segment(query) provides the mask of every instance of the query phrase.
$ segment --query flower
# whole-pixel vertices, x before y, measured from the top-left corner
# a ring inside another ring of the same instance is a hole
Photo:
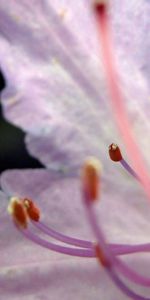
[[[25,97],[26,98],[27,83],[29,83],[28,78],[28,71],[24,72],[23,76],[18,79],[16,78],[15,82],[13,89],[15,86],[15,94],[16,92],[16,87],[21,79],[22,80],[21,84],[23,93],[18,95],[11,100],[7,98],[9,94],[9,87],[6,91],[4,103],[7,107],[6,112],[8,111],[8,115],[13,117],[13,120],[17,111],[17,121],[15,120],[14,122],[20,125],[31,134],[27,137],[27,141],[29,145],[33,145],[33,153],[35,150],[35,153],[39,151],[43,152],[40,147],[41,143],[44,139],[42,146],[47,149],[42,159],[44,162],[45,158],[45,154],[48,154],[48,151],[51,150],[52,154],[49,159],[54,161],[54,165],[50,162],[50,168],[57,166],[57,170],[63,170],[64,173],[64,167],[73,167],[73,171],[76,167],[80,166],[83,159],[88,153],[97,154],[99,150],[99,155],[103,158],[103,162],[106,167],[105,172],[107,173],[108,169],[110,170],[106,162],[106,154],[103,155],[107,136],[105,133],[109,133],[110,127],[113,126],[110,119],[108,118],[109,114],[109,108],[105,105],[104,96],[106,93],[105,89],[102,89],[103,92],[101,103],[101,109],[99,115],[97,112],[97,104],[98,97],[97,90],[97,82],[95,79],[91,83],[85,73],[87,70],[86,68],[88,67],[88,71],[90,71],[90,76],[96,74],[94,71],[96,67],[94,61],[94,57],[92,57],[92,64],[90,60],[88,66],[84,66],[84,73],[81,68],[82,60],[82,50],[79,53],[79,57],[81,57],[80,66],[78,64],[78,50],[75,54],[75,58],[69,50],[73,49],[71,44],[66,48],[65,44],[66,38],[65,34],[67,34],[67,41],[71,37],[64,26],[65,25],[60,24],[60,20],[50,6],[42,6],[42,10],[46,7],[48,9],[48,16],[51,17],[52,25],[54,29],[51,33],[52,41],[55,43],[51,43],[52,51],[53,52],[58,55],[54,60],[56,70],[58,66],[59,71],[57,75],[59,74],[59,79],[62,79],[64,84],[61,95],[62,99],[60,103],[56,101],[55,105],[50,104],[50,112],[48,109],[48,103],[43,103],[46,105],[42,105],[43,99],[35,103],[35,99],[37,95],[43,96],[46,100],[45,92],[47,92],[47,86],[45,81],[42,81],[42,89],[41,86],[41,82],[40,77],[30,81],[33,85],[32,92],[33,104],[30,115],[24,114],[28,112],[27,100],[25,101],[21,101],[19,100]],[[144,282],[144,286],[147,279],[137,274],[125,264],[116,258],[111,250],[109,258],[109,248],[107,249],[108,246],[105,241],[97,224],[96,217],[94,216],[91,204],[87,203],[87,211],[89,215],[89,219],[95,235],[97,241],[96,250],[97,257],[99,261],[106,269],[106,270],[113,280],[125,293],[127,295],[135,299],[146,299],[141,296],[136,295],[130,292],[126,287],[120,280],[112,267],[112,263],[120,268],[124,274],[132,280],[138,282]],[[133,81],[134,85],[131,88],[135,87],[134,93],[138,92],[139,88],[142,94],[142,96],[147,97],[147,92],[148,90],[146,86],[145,79],[143,79],[144,73],[141,72],[141,62],[137,64],[136,68],[133,66],[136,61],[135,57],[132,62],[126,62],[122,66],[121,64],[119,69],[123,71],[122,81],[126,89],[127,86],[127,99],[131,98],[132,92],[132,88],[130,91],[130,87],[131,82],[129,81],[128,72],[132,66],[133,69]],[[59,185],[59,189],[62,182],[65,183],[65,190],[63,194],[63,185],[61,188],[61,195],[66,196],[66,195],[67,191],[66,183],[71,191],[70,193],[72,200],[81,199],[78,194],[76,198],[75,190],[79,191],[79,181],[74,178],[61,178],[61,175],[56,174],[52,176],[60,176],[60,178],[55,178],[55,182],[52,177],[51,180],[55,187],[54,192],[54,197]],[[2,183],[3,189],[8,193],[11,189],[11,194],[17,191],[19,183],[17,179],[17,184],[13,183],[12,175],[8,172],[5,179],[5,173],[4,176],[4,180],[2,176]],[[103,179],[106,186],[107,191],[105,196],[112,195],[113,188],[115,187],[115,180],[120,179],[120,170],[117,174],[113,180],[112,180],[111,171],[110,172],[107,177]],[[76,92],[78,91],[80,95],[79,99],[81,99],[83,95],[83,92],[87,94],[87,108],[86,106],[87,112],[83,109],[86,102],[80,106],[76,108],[76,103],[75,101],[71,102],[67,100],[66,96],[74,97],[77,102],[77,97]],[[129,192],[129,196],[134,192],[134,196],[137,205],[138,198],[142,199],[142,194],[138,189],[138,194],[135,198],[136,193],[134,190],[134,183],[130,185],[127,179],[127,183],[123,184],[124,191],[128,191],[128,193],[125,193],[125,199]],[[120,161],[124,167],[137,179],[143,181],[143,185],[146,186],[144,179],[144,172],[142,172],[142,175],[136,174],[134,170],[128,165],[124,159]],[[44,56],[42,56],[42,50],[39,56],[39,51],[36,52],[37,49],[32,48],[32,42],[34,45],[34,34],[32,39],[28,38],[31,43],[30,47],[27,46],[27,51],[33,52],[42,59],[46,57],[47,52],[44,48]],[[111,218],[108,213],[108,206],[106,210],[106,204],[105,208],[103,211],[105,220],[104,221],[101,215],[101,221],[104,227],[112,222]],[[30,194],[29,186],[26,191],[26,180],[22,180],[19,187],[20,189],[19,193],[27,191],[27,193]],[[24,212],[24,218],[28,214],[27,209],[30,202],[27,201],[27,207],[25,207],[23,201],[17,203]],[[117,217],[116,219],[118,225],[115,227],[113,223],[112,229],[113,228],[118,228],[121,224],[122,217],[117,211]],[[33,240],[37,241],[36,237],[29,234],[26,230],[21,232]],[[99,133],[101,134],[101,143],[103,143],[99,149],[99,144],[97,138],[94,134]],[[86,49],[85,53],[88,57],[89,51],[84,44],[84,39],[81,44],[81,49]],[[134,220],[134,225],[136,222],[136,213],[131,210],[131,215]],[[23,106],[25,108],[23,117],[18,113],[20,108],[22,109]],[[131,238],[131,225],[127,217],[127,222],[129,225],[130,230],[127,239],[129,239],[129,235]],[[129,112],[133,118],[133,109],[130,105],[130,100],[129,103]],[[117,234],[117,238],[124,234],[124,230],[121,231],[119,227],[119,232]],[[93,193],[93,186],[90,195],[96,197],[97,193],[94,187],[94,194]],[[134,80],[138,77],[139,86],[136,88]],[[102,123],[99,127],[98,121],[98,117],[101,117]],[[82,141],[81,148],[78,149],[78,141]],[[28,64],[28,60],[25,56],[24,66]],[[70,72],[71,77],[68,79],[68,72],[66,75],[66,70]],[[50,141],[50,147],[47,147],[47,142],[48,138]],[[65,16],[66,12],[63,11],[63,15],[61,11],[61,18]],[[57,82],[56,86],[61,87],[61,82]],[[60,96],[58,87],[58,91],[56,88],[56,95]],[[117,146],[113,144],[112,146],[113,152]],[[44,178],[41,178],[41,184],[45,183]],[[45,27],[45,22],[40,15],[40,19],[44,24]],[[137,104],[139,105],[141,99],[137,98]],[[121,194],[121,191],[120,194],[117,186],[117,191],[119,198]],[[16,31],[16,38],[21,34]],[[115,298],[120,297],[115,291]],[[21,28],[20,19],[19,21],[19,31]],[[65,73],[62,69],[62,66],[66,68]],[[15,181],[18,177],[16,171],[15,176]],[[91,96],[93,101],[91,106],[90,97]],[[139,124],[141,125],[140,121],[143,119],[137,119]],[[123,56],[123,52],[121,52],[120,57],[121,59]],[[25,30],[25,37],[29,32]],[[139,133],[135,125],[135,132]],[[122,133],[125,134],[125,128],[123,128]],[[114,130],[113,134],[116,138],[117,136]],[[97,49],[94,48],[95,54],[97,54]],[[36,176],[33,176],[33,181],[36,180]],[[46,190],[44,184],[44,189],[47,196],[47,190]],[[38,8],[36,12],[36,18],[38,15]],[[82,112],[86,113],[84,118],[84,114],[78,114]],[[5,24],[5,18],[1,21]],[[34,85],[34,83],[38,83],[38,87]],[[65,89],[65,82],[67,87],[70,89]],[[138,224],[136,229],[139,230],[139,223]],[[60,53],[58,50],[58,46],[60,46]],[[118,204],[115,200],[115,204],[117,204],[117,210],[118,208]],[[6,6],[2,4],[4,10]],[[146,111],[144,109],[144,115],[146,115]],[[22,224],[26,227],[26,223],[26,222]],[[140,235],[139,240],[141,243],[141,237]],[[33,26],[32,22],[28,24]],[[64,145],[64,148],[58,145]],[[130,146],[129,144],[129,150],[132,150]],[[46,165],[48,164],[48,161],[45,161]],[[110,187],[112,188],[108,190],[108,185]],[[34,192],[34,187],[33,189],[30,193]],[[53,192],[50,197],[53,198]],[[48,205],[50,210],[51,205],[52,204]],[[136,242],[139,241],[136,236]],[[72,79],[75,81],[73,85]],[[85,119],[87,122],[85,127]],[[132,153],[133,160],[134,162],[133,152]],[[95,178],[95,170],[93,178]],[[119,211],[120,212],[122,210],[122,206]],[[146,238],[146,234],[145,232],[144,238]],[[7,69],[4,64],[4,69]],[[70,95],[69,91],[73,92]],[[29,125],[29,120],[32,122]],[[52,22],[57,21],[56,24]],[[137,105],[138,109],[141,107]],[[145,141],[141,143],[144,145]],[[91,168],[89,173],[91,175]],[[32,174],[30,172],[30,176],[32,177]],[[85,196],[85,200],[87,200],[86,195]],[[31,202],[33,205],[34,207],[34,202]],[[113,81],[109,82],[114,84]],[[32,115],[35,119],[31,118]],[[2,52],[5,47],[2,48]],[[11,71],[9,75],[11,77]],[[102,82],[100,87],[102,88]],[[77,90],[74,90],[75,86]],[[69,109],[69,115],[67,113]],[[107,125],[105,123],[107,119]],[[144,125],[141,131],[143,131]],[[127,130],[129,134],[131,132]],[[41,198],[43,200],[43,194]],[[114,216],[114,210],[113,212],[113,218]],[[93,277],[94,281],[95,279],[94,275]],[[112,290],[109,292],[112,294]],[[60,106],[61,109],[59,109],[59,104]],[[66,118],[63,117],[65,114]],[[9,174],[10,176],[10,182],[9,179]],[[138,206],[137,213],[139,210]],[[112,78],[107,78],[112,80]],[[121,104],[118,102],[119,106]],[[32,114],[34,110],[34,115]],[[51,122],[49,117],[51,117]],[[112,181],[111,186],[110,181]],[[23,188],[25,184],[25,189]],[[31,196],[29,194],[29,199]],[[18,221],[16,217],[14,218]],[[143,295],[145,292],[143,290]],[[63,77],[62,74],[62,70],[63,72]],[[67,144],[64,142],[67,141]],[[58,213],[57,209],[55,210]],[[56,109],[58,106],[58,110]],[[46,212],[48,211],[46,208]],[[61,141],[60,136],[62,139]],[[18,23],[18,17],[17,20]],[[64,33],[64,35],[61,34]],[[57,100],[57,98],[54,99]],[[54,122],[53,120],[54,116]],[[128,145],[128,139],[127,142]],[[89,182],[89,180],[86,181]],[[55,183],[56,181],[56,187]],[[21,195],[18,196],[21,197]],[[66,203],[66,197],[65,198]],[[109,202],[106,203],[109,204]],[[125,241],[125,239],[122,240]]]
[[[47,170],[41,170],[8,171],[4,172],[1,177],[1,186],[5,194],[0,193],[1,203],[1,239],[3,242],[1,248],[1,270],[0,274],[1,290],[1,295],[4,295],[4,299],[18,299],[18,295],[33,299],[42,298],[49,299],[49,294],[54,299],[59,299],[60,294],[64,294],[73,299],[87,297],[87,299],[96,299],[100,296],[105,297],[107,288],[107,296],[110,300],[114,294],[116,299],[127,299],[127,297],[122,295],[112,284],[110,280],[107,276],[103,268],[99,271],[95,260],[91,258],[82,258],[63,255],[48,250],[36,245],[22,236],[13,225],[11,218],[6,213],[6,207],[7,197],[14,195],[15,197],[35,199],[35,203],[41,208],[41,222],[61,233],[70,236],[88,240],[90,239],[94,241],[94,237],[89,227],[86,217],[82,200],[81,185],[80,179],[75,177],[69,178],[65,178],[59,175],[53,175]],[[117,242],[119,243],[142,244],[148,242],[149,232],[149,204],[145,202],[144,195],[135,182],[129,178],[124,178],[124,185],[114,184],[111,176],[108,176],[102,180],[101,193],[101,201],[96,203],[96,209],[107,238],[112,245]],[[139,256],[135,255],[130,257],[125,257],[123,261],[140,273],[146,275],[147,258],[144,253]],[[48,240],[37,228],[32,226],[31,231],[43,239]],[[147,291],[146,287],[138,289],[132,283],[132,288],[141,294],[146,295]],[[115,167],[114,175],[117,180],[120,176],[120,172]],[[126,202],[124,198],[120,199],[121,193],[126,195]]]
[[[101,63],[95,21],[91,7],[91,1],[79,1],[78,5],[74,5],[74,1],[56,1],[52,4],[48,1],[31,1],[27,5],[26,1],[13,1],[8,5],[2,0],[0,5],[1,19],[1,48],[0,52],[1,60],[1,66],[7,81],[7,87],[2,97],[3,110],[7,119],[23,129],[28,133],[26,140],[27,146],[31,154],[37,157],[49,168],[57,169],[78,168],[83,163],[84,157],[94,155],[99,158],[104,155],[106,147],[114,140],[120,141],[117,130],[112,119],[112,115],[109,105],[108,96],[103,75],[103,63]],[[148,129],[148,121],[147,100],[149,96],[149,89],[147,84],[149,76],[148,56],[149,50],[149,38],[144,38],[147,31],[149,16],[149,1],[125,1],[120,8],[120,0],[116,0],[109,4],[115,42],[115,50],[118,63],[122,86],[126,98],[128,111],[137,137]],[[144,150],[145,157],[149,158],[149,146],[147,138],[142,138],[141,146]]]

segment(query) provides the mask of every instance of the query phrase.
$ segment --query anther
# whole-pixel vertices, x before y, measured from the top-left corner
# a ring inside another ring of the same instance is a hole
[[[96,245],[95,245],[95,249],[96,257],[97,257],[99,261],[102,265],[104,267],[110,268],[111,266],[110,260],[109,262],[108,260],[105,256],[103,252],[97,243]]]
[[[94,4],[94,10],[96,14],[101,14],[105,13],[108,2],[107,0],[95,0],[93,4]]]
[[[99,194],[100,187],[99,186],[100,180],[101,166],[99,161],[95,158],[89,158],[85,163],[83,169],[83,185],[84,191],[88,197],[88,198],[92,200],[96,200],[98,198]]]
[[[11,215],[14,221],[18,226],[23,228],[27,228],[27,218],[28,220],[26,210],[23,204],[20,199],[16,197],[12,197],[10,200],[9,206],[8,207],[8,211],[10,215]]]
[[[31,199],[26,198],[25,197],[22,201],[27,213],[28,217],[32,220],[38,222],[40,218],[40,211],[39,209]]]
[[[117,144],[112,143],[109,147],[109,155],[112,161],[117,162],[121,161],[122,159],[122,155],[120,149]]]

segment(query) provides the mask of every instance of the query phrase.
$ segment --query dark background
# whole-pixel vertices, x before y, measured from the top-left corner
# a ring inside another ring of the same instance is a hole
[[[28,154],[25,148],[24,142],[24,138],[25,134],[21,130],[16,127],[12,125],[3,118],[2,113],[2,108],[0,104],[0,173],[5,170],[10,169],[16,169],[33,168],[42,167],[42,165],[35,159],[28,155]],[[2,91],[5,87],[7,83],[5,80],[4,76],[0,70],[0,96],[1,98],[1,93]]]

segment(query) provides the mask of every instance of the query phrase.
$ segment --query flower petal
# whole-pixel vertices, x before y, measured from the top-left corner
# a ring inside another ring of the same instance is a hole
[[[62,1],[61,5],[58,0],[52,4],[48,2],[39,2],[37,6],[34,1],[29,3],[12,1],[8,6],[1,0],[0,9],[1,17],[2,45],[1,50],[2,66],[7,75],[8,86],[3,95],[2,100],[5,116],[14,123],[35,136],[28,136],[27,141],[29,151],[47,165],[52,167],[64,169],[64,165],[73,166],[80,165],[84,155],[102,155],[103,150],[113,139],[117,142],[118,136],[110,112],[109,106],[108,96],[103,85],[101,65],[94,21],[89,0],[86,6],[81,2],[77,5],[72,2]],[[147,108],[149,91],[144,78],[141,74],[141,69],[131,55],[127,55],[123,47],[119,47],[119,37],[125,45],[126,34],[120,34],[117,41],[117,52],[122,84],[131,119],[138,138],[149,126],[149,122],[145,121],[150,117]],[[114,30],[122,20],[128,18],[128,13],[133,13],[135,24],[141,7],[140,0],[135,6],[135,1],[127,2],[123,5],[121,18],[117,19],[120,10],[118,0],[114,4],[114,17],[112,18]],[[145,17],[140,18],[141,26],[140,33],[136,32],[135,42],[133,48],[138,44],[139,54],[142,50],[141,37],[147,23],[147,17],[146,12],[147,4],[143,1],[142,13]],[[149,154],[149,145],[146,138],[143,143]],[[20,73],[16,74],[16,69],[20,69]],[[129,23],[130,30],[134,25]],[[76,13],[84,11],[84,18],[82,13]]]
[[[50,119],[55,116],[57,119],[59,116],[59,111],[57,115],[57,106],[48,103],[55,97],[69,98],[73,95],[66,95],[65,88],[69,91],[77,90],[77,95],[79,93],[81,99],[81,93],[80,88],[84,89],[86,96],[97,97],[99,100],[99,96],[95,86],[95,81],[99,82],[96,77],[95,71],[96,63],[92,59],[87,58],[87,52],[83,50],[81,44],[76,36],[72,35],[70,31],[62,25],[61,17],[56,14],[52,6],[49,10],[49,15],[47,16],[45,6],[37,6],[35,11],[33,3],[29,4],[16,2],[12,11],[12,6],[6,7],[4,1],[1,4],[1,17],[2,45],[1,50],[2,64],[2,68],[6,74],[6,78],[8,81],[8,86],[3,97],[4,111],[7,118],[23,128],[32,132],[36,132],[48,124],[50,125]],[[71,40],[69,44],[71,48],[69,53],[65,40],[62,40],[61,28]],[[92,84],[86,73],[90,72],[93,80]],[[19,68],[20,73],[16,74],[16,68]],[[58,86],[58,90],[54,91],[52,90]],[[22,18],[18,17],[22,11]],[[36,52],[40,49],[40,55]],[[62,88],[65,89],[62,95]],[[13,12],[14,10],[16,15],[14,16]],[[13,38],[13,43],[10,42]],[[74,98],[77,96],[74,94]]]
[[[8,202],[7,195],[1,191],[0,192],[0,216],[2,217],[3,214],[6,208]]]
[[[62,259],[53,261],[49,255],[49,259],[45,262],[37,264],[32,264],[29,266],[22,267],[18,265],[18,267],[10,267],[0,273],[0,291],[4,300],[18,300],[18,296],[22,299],[34,300],[38,299],[47,300],[51,299],[56,300],[60,299],[62,297],[66,300],[73,300],[77,299],[81,300],[85,298],[89,300],[93,299],[98,300],[100,296],[108,300],[112,300],[112,295],[115,295],[115,300],[127,300],[110,281],[103,270],[99,270],[99,267],[96,261],[90,261],[79,259]]]
[[[134,0],[130,1],[126,0],[124,2],[120,7],[120,0],[115,0],[117,1],[113,1],[112,12],[112,19],[114,31],[114,35],[117,48],[121,55],[123,60],[129,58],[133,61],[138,68],[143,74],[149,85],[150,63],[149,65],[150,59],[150,55],[149,51],[150,45],[150,34],[149,30],[150,22],[149,18],[150,12],[150,5],[149,1],[145,0]]]
[[[66,102],[65,99],[57,97],[55,99],[55,105],[60,116],[60,119],[51,119],[51,126],[47,124],[42,135],[38,134],[28,134],[26,138],[26,144],[30,154],[36,157],[44,164],[48,167],[53,167],[57,169],[61,168],[66,169],[71,167],[76,168],[81,165],[87,156],[95,156],[100,159],[107,160],[107,147],[113,141],[117,142],[122,148],[124,150],[117,132],[110,110],[103,106],[101,101],[95,105],[95,102],[91,99],[86,98],[78,99],[78,105],[76,102],[79,95],[72,95]],[[130,62],[123,61],[120,65],[121,78],[123,89],[124,97],[128,106],[127,107],[133,131],[138,144],[148,164],[149,164],[149,155],[150,143],[145,132],[149,133],[150,127],[149,121],[150,115],[148,108],[149,89],[147,83],[142,75],[134,65]],[[68,95],[68,91],[66,90],[65,94]],[[132,77],[128,75],[132,73]]]

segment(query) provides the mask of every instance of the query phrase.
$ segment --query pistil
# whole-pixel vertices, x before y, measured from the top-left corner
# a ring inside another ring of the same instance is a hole
[[[150,198],[150,177],[148,172],[146,168],[140,151],[135,141],[127,114],[126,109],[124,103],[125,103],[119,83],[119,78],[117,70],[115,63],[115,57],[113,49],[113,45],[111,39],[111,33],[108,15],[108,6],[107,1],[94,1],[93,10],[94,8],[94,13],[96,18],[96,22],[101,43],[102,56],[104,63],[106,74],[107,84],[109,91],[115,118],[122,137],[127,148],[129,157],[130,157],[133,164],[134,169],[138,176],[148,197]]]

